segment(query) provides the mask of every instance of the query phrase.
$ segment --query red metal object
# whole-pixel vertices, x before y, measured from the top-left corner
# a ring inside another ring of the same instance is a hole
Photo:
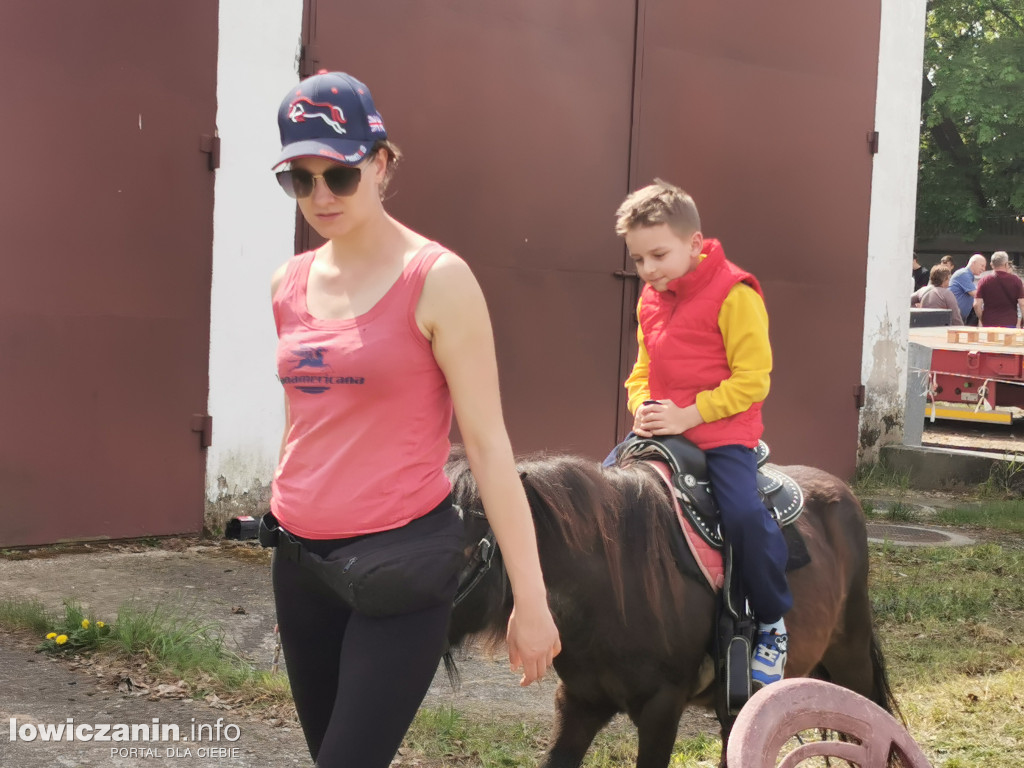
[[[191,419],[207,409],[214,174],[218,3],[198,0],[152,4],[123,0],[89,2],[5,3],[0,26],[0,90],[16,108],[4,121],[5,167],[0,229],[3,234],[5,278],[0,283],[0,489],[0,547],[63,541],[175,534],[201,531],[205,498],[205,457]]]
[[[659,175],[693,192],[703,213],[705,233],[722,239],[731,258],[756,273],[766,290],[776,361],[772,392],[765,407],[766,437],[779,461],[812,463],[846,477],[853,474],[858,444],[858,414],[849,389],[860,383],[872,149],[865,132],[873,132],[880,15],[879,2],[837,3],[800,0],[785,4],[697,2],[693,0],[587,0],[416,4],[383,0],[363,8],[360,24],[388,31],[384,37],[351,35],[351,15],[343,4],[306,0],[303,68],[346,69],[369,83],[391,134],[407,153],[388,206],[400,219],[464,253],[484,286],[495,326],[505,414],[516,450],[572,449],[600,458],[633,422],[625,410],[622,383],[636,358],[634,281],[620,278],[631,266],[612,230],[614,210],[627,192]],[[813,370],[807,364],[808,348],[815,350]]]
[[[757,275],[764,289],[775,356],[771,390],[764,407],[765,436],[776,462],[812,464],[849,478],[855,469],[859,415],[850,389],[861,382],[872,154],[865,132],[874,131],[880,2],[821,3],[817,0],[797,0],[785,3],[718,3],[693,0],[640,0],[644,42],[637,69],[642,73],[635,98],[639,105],[630,178],[638,186],[658,175],[683,187],[697,199],[705,234],[721,239],[728,257]]]
[[[991,407],[1024,407],[1024,348],[1018,353],[1007,353],[1003,347],[999,351],[973,350],[933,349],[931,368],[933,380],[932,393],[934,400],[939,402],[975,404],[984,399]]]
[[[382,0],[360,9],[359,28],[382,30],[382,35],[353,34],[351,7],[343,3],[307,0],[306,56],[319,67],[349,71],[369,85],[391,137],[406,154],[389,189],[386,208],[402,222],[458,251],[472,267],[486,295],[494,327],[504,413],[516,453],[560,449],[602,458],[615,443],[619,396],[625,376],[620,369],[623,305],[635,295],[635,282],[613,274],[623,268],[624,246],[614,232],[614,211],[627,192],[634,55],[635,6],[611,0],[411,3]]]

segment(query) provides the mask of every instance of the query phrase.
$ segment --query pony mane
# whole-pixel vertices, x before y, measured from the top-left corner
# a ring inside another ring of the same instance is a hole
[[[668,623],[674,624],[684,600],[678,562],[672,548],[673,526],[677,525],[666,490],[654,471],[642,464],[603,468],[595,461],[572,455],[540,453],[521,458],[517,464],[534,520],[539,548],[551,553],[568,550],[599,556],[605,562],[611,582],[614,602],[623,620],[633,610],[625,604],[626,582],[638,581],[667,644],[669,640]],[[462,506],[480,504],[479,492],[461,446],[456,446],[446,468],[453,485],[453,498]],[[700,578],[695,564],[690,564],[693,577]]]

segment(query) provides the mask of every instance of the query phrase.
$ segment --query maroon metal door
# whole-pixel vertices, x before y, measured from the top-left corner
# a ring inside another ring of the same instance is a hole
[[[55,1],[5,4],[0,32],[0,94],[6,106],[2,138],[6,153],[0,226],[3,240],[4,277],[0,292],[0,546],[199,531],[203,521],[205,456],[192,417],[206,410],[213,191],[210,156],[200,152],[201,136],[214,134],[218,4],[208,0],[138,3],[133,0]]]
[[[697,200],[705,234],[720,238],[730,258],[759,276],[765,292],[775,358],[772,390],[765,407],[766,435],[776,461],[813,464],[849,478],[855,468],[858,420],[853,393],[860,381],[871,168],[868,133],[873,130],[880,15],[879,2],[822,3],[817,0],[796,0],[786,3],[713,3],[690,0],[639,0],[637,113],[630,186],[641,186],[657,175],[685,187]]]
[[[516,452],[560,448],[602,457],[614,442],[617,409],[623,281],[612,274],[622,266],[623,245],[613,232],[613,212],[627,189],[635,14],[634,4],[600,0],[520,0],[514,3],[474,0],[437,2],[389,1],[361,5],[356,19],[349,4],[307,0],[307,71],[321,68],[346,70],[369,84],[391,136],[407,154],[389,191],[388,209],[409,226],[451,247],[469,262],[483,287],[494,323],[505,415]]]

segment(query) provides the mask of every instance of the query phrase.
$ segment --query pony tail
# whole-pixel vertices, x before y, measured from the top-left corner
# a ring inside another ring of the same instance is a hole
[[[907,723],[905,717],[900,709],[890,686],[887,670],[879,641],[872,623],[870,646],[870,658],[873,676],[872,700],[884,709],[894,715],[906,729]]]

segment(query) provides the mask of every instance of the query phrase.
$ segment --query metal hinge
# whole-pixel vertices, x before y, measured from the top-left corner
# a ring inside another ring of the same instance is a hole
[[[204,153],[208,154],[208,168],[212,171],[220,167],[220,140],[216,133],[212,135],[204,134],[200,136],[200,141],[199,150]]]
[[[866,402],[866,392],[864,384],[859,384],[854,386],[853,390],[853,394],[855,402],[855,407],[858,409],[863,408]]]
[[[877,154],[879,150],[879,131],[869,131],[867,134],[867,138],[870,154]]]
[[[621,280],[629,280],[633,281],[633,294],[631,298],[632,307],[635,307],[639,299],[639,294],[641,287],[641,281],[638,274],[634,271],[622,270],[617,270],[611,273],[615,277]],[[638,322],[636,312],[629,313],[634,327]]]
[[[300,78],[305,78],[317,72],[320,68],[319,56],[317,47],[312,44],[304,44],[301,48],[299,62],[299,72]]]
[[[205,449],[212,445],[212,416],[208,414],[193,414],[191,420],[191,430],[200,435],[200,446]]]

